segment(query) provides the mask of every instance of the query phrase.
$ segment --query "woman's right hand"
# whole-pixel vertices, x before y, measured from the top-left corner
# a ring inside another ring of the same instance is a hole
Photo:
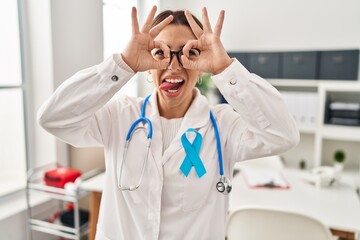
[[[147,18],[145,23],[140,32],[137,16],[137,11],[135,7],[132,8],[132,36],[130,40],[125,49],[121,55],[126,64],[135,72],[142,71],[146,71],[152,69],[166,69],[169,64],[170,58],[170,50],[168,46],[162,42],[153,40],[160,32],[163,29],[173,20],[173,16],[169,16],[165,19],[159,24],[151,28],[151,27],[157,8],[156,6],[153,6]],[[160,61],[155,60],[151,54],[151,51],[155,48],[163,50],[165,58]]]

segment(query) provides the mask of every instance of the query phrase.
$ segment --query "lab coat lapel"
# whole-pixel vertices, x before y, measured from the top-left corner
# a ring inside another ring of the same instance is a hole
[[[162,132],[161,128],[160,115],[158,110],[157,101],[156,90],[154,90],[150,97],[149,102],[147,105],[146,111],[146,115],[150,120],[152,122],[153,132],[153,136],[151,144],[151,151],[159,174],[161,178],[162,179],[163,179],[162,168],[162,164],[161,162],[163,149],[162,138]]]
[[[193,101],[185,115],[179,130],[175,138],[172,142],[168,148],[164,153],[163,160],[164,165],[174,154],[176,152],[182,149],[181,138],[182,134],[186,132],[189,128],[193,128],[197,130],[202,134],[201,128],[207,124],[210,120],[210,108],[207,99],[202,95],[200,93],[198,89],[196,89],[196,95]]]

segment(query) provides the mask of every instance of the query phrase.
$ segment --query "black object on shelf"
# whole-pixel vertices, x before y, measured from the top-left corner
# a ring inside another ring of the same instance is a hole
[[[359,126],[360,126],[360,103],[354,102],[331,101],[330,101],[329,101],[326,108],[325,121],[325,123],[333,124],[338,125]]]
[[[75,226],[74,221],[74,211],[72,210],[66,210],[61,213],[60,220],[62,224],[69,227],[73,227]],[[79,210],[80,226],[81,226],[89,221],[89,212],[85,210]]]

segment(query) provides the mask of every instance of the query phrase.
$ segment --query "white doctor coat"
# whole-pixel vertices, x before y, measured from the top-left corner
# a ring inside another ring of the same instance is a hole
[[[130,126],[141,114],[142,98],[121,97],[111,98],[135,74],[126,70],[126,66],[119,66],[112,57],[98,65],[81,71],[64,82],[44,104],[38,112],[38,121],[45,129],[60,139],[76,147],[104,146],[106,162],[106,181],[103,192],[98,222],[96,239],[101,240],[109,239],[116,240],[160,239],[173,240],[185,239],[196,240],[206,239],[215,240],[224,239],[226,217],[228,205],[228,197],[218,192],[215,186],[220,178],[216,142],[213,127],[209,115],[210,109],[214,114],[220,133],[225,175],[231,178],[234,164],[238,161],[282,153],[299,143],[299,135],[296,125],[289,113],[278,91],[262,78],[250,73],[235,59],[231,65],[221,73],[212,77],[215,84],[229,103],[210,107],[205,97],[198,92],[184,118],[178,134],[164,153],[162,149],[162,135],[155,91],[146,106],[146,115],[153,123],[153,140],[142,183],[138,190],[132,192],[122,191],[118,188],[119,171],[126,135]],[[195,128],[201,133],[203,140],[200,155],[207,172],[203,177],[199,178],[193,168],[187,178],[178,170],[185,156],[180,137],[189,128]],[[135,131],[128,153],[123,179],[130,184],[138,180],[144,157],[145,147],[147,139],[145,131]]]

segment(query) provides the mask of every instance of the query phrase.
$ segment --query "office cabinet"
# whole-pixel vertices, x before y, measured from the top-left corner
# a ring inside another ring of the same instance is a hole
[[[231,56],[235,56],[248,64],[247,70],[264,78],[282,93],[282,96],[289,106],[289,110],[294,116],[300,132],[300,145],[281,155],[286,165],[291,168],[298,168],[300,162],[305,161],[308,169],[315,167],[333,164],[333,154],[338,148],[344,150],[347,156],[345,163],[345,171],[355,173],[355,182],[360,187],[360,127],[354,119],[339,122],[337,118],[329,121],[328,103],[337,99],[344,99],[350,103],[360,103],[359,58],[359,50],[326,51],[306,51],[272,52],[231,52]],[[349,118],[358,118],[360,112],[331,111],[332,116],[337,117],[344,114]]]
[[[282,53],[281,62],[282,60],[281,78],[294,79],[317,79],[317,72],[318,52],[286,52]]]
[[[308,114],[316,103],[316,121],[309,124],[296,118],[297,123],[300,131],[300,142],[298,146],[282,155],[288,167],[298,168],[301,160],[305,160],[308,169],[315,167],[333,165],[334,155],[335,151],[340,149],[344,151],[346,155],[345,166],[345,173],[353,178],[355,184],[360,188],[360,126],[349,124],[345,121],[340,124],[329,121],[329,116],[334,116],[329,113],[329,104],[333,102],[340,103],[350,103],[350,107],[345,104],[345,107],[353,108],[355,110],[350,112],[345,109],[345,118],[359,118],[356,108],[360,102],[360,86],[359,82],[345,81],[325,81],[317,82],[317,86],[312,82],[306,85],[307,81],[293,80],[285,81],[269,80],[281,92],[287,93],[292,91],[299,95],[296,100],[290,99],[291,103],[289,107],[289,111],[300,111],[300,115],[303,111]],[[311,95],[317,94],[317,102],[312,101],[312,104],[305,102],[310,91]],[[341,112],[336,112],[335,116],[339,117],[339,114],[344,114],[344,110],[340,109]],[[289,102],[286,94],[283,94],[285,102]],[[293,85],[294,81],[298,86]]]
[[[359,58],[359,50],[347,50],[345,51],[324,51],[320,53],[320,59],[319,78],[321,79],[332,80],[336,79],[343,80],[358,80]]]

